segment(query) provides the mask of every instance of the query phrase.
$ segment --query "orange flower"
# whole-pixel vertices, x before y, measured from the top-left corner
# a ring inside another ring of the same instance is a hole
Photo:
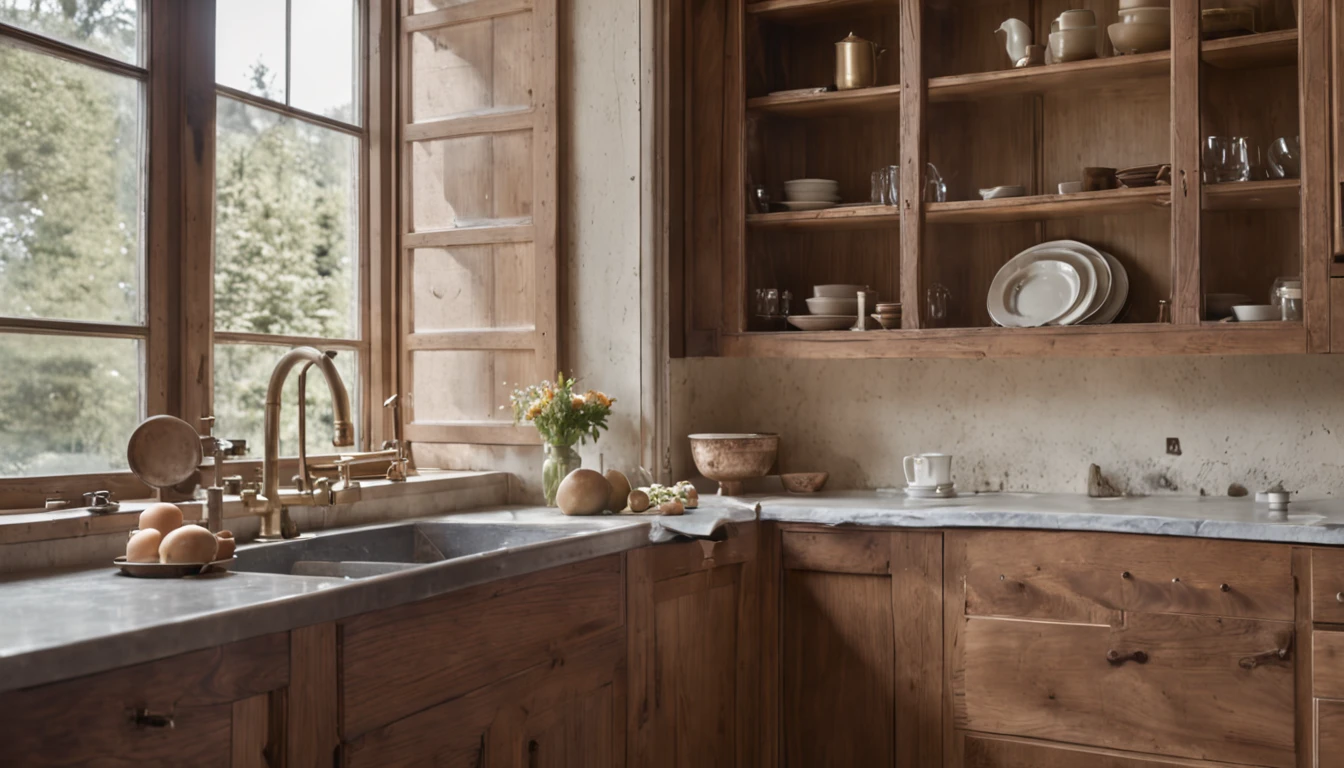
[[[573,410],[580,410],[584,406],[585,402],[584,397],[580,396],[573,396],[571,400],[571,405]]]
[[[589,400],[595,400],[605,408],[610,408],[615,400],[611,398],[603,393],[593,390],[589,390],[584,397]]]

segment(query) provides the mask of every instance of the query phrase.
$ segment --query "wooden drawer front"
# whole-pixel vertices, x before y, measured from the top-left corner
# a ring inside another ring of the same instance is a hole
[[[1327,550],[1316,549],[1312,551],[1312,618],[1313,622],[1344,624],[1344,583],[1344,550],[1336,549]]]
[[[1111,768],[1191,768],[1195,766],[1220,767],[1212,763],[1194,762],[1182,759],[1172,759],[1119,751],[1033,741],[1008,737],[999,737],[981,734],[964,734],[963,739],[963,768]]]
[[[357,616],[340,624],[343,720],[343,739],[349,739],[552,658],[558,645],[623,625],[621,558],[617,555],[476,587],[402,607]]]
[[[281,633],[55,684],[0,695],[0,740],[5,754],[0,763],[9,766],[140,765],[149,766],[230,766],[234,703],[286,686],[289,653],[288,634]],[[131,713],[139,709],[170,718],[173,726],[142,727],[132,721]]]
[[[1289,546],[1151,536],[1049,532],[985,531],[947,533],[949,564],[956,564],[964,581],[966,615],[1038,618],[1100,624],[1120,624],[1122,611],[1189,614],[1291,621],[1294,616],[1294,587]]]
[[[1314,703],[1314,728],[1317,760],[1315,768],[1344,768],[1344,700],[1336,700],[1316,699]]]
[[[956,728],[1177,757],[1288,767],[1294,762],[1294,666],[1290,652],[1284,660],[1268,653],[1291,646],[1294,626],[1287,623],[1158,614],[1127,614],[1125,627],[979,618],[963,619],[951,663]],[[1107,659],[1111,650],[1121,654],[1144,653],[1147,661],[1114,664]]]
[[[1344,699],[1344,632],[1313,631],[1312,654],[1312,695],[1321,698]]]

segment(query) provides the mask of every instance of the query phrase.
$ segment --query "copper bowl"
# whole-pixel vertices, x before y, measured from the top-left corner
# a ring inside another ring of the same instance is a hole
[[[804,473],[786,473],[779,476],[786,491],[797,494],[818,492],[822,490],[829,476],[827,472],[808,472]]]
[[[719,495],[741,495],[744,480],[765,477],[774,464],[778,450],[779,438],[777,434],[748,433],[743,434],[708,433],[689,435],[695,465],[702,475],[720,483]]]

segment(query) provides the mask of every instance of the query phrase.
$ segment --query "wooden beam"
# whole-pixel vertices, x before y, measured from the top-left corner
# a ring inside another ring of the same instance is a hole
[[[901,163],[899,188],[905,191],[900,202],[900,296],[903,307],[902,329],[913,330],[922,327],[923,290],[920,265],[924,231],[924,212],[922,202],[927,151],[924,133],[928,94],[923,62],[923,0],[900,0],[899,24],[900,28],[900,58],[901,98],[900,145]]]
[[[1333,177],[1331,170],[1330,122],[1331,112],[1329,71],[1331,64],[1329,3],[1324,0],[1301,0],[1298,18],[1300,42],[1298,80],[1301,89],[1299,122],[1302,157],[1302,192],[1301,243],[1304,310],[1308,352],[1328,352],[1330,344],[1329,270],[1333,259],[1332,237]]]
[[[216,145],[215,50],[215,0],[199,0],[184,5],[181,45],[193,54],[183,60],[182,83],[185,117],[181,137],[181,168],[182,238],[178,252],[182,261],[180,294],[182,307],[180,320],[181,358],[181,410],[178,415],[194,427],[199,426],[201,417],[213,414],[214,218]]]
[[[1200,230],[1202,217],[1201,136],[1200,52],[1201,38],[1199,9],[1195,3],[1177,3],[1172,9],[1172,44],[1170,64],[1171,90],[1171,156],[1173,160],[1171,229],[1172,235],[1172,321],[1181,325],[1197,325],[1201,317],[1201,263]]]

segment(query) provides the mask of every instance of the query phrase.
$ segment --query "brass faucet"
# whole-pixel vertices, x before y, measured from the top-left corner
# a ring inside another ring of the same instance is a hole
[[[353,431],[348,393],[330,357],[313,347],[298,347],[286,353],[277,364],[269,381],[265,405],[263,484],[260,497],[255,490],[243,491],[242,500],[247,510],[262,517],[259,540],[271,540],[296,537],[299,533],[288,514],[288,507],[293,505],[310,506],[332,504],[331,484],[326,479],[311,483],[304,476],[297,491],[282,496],[279,487],[279,441],[281,396],[288,375],[298,364],[305,364],[304,369],[315,366],[322,372],[331,391],[334,415],[334,446],[340,447],[353,445]],[[300,375],[300,440],[304,437],[306,421],[304,412],[306,376]]]

